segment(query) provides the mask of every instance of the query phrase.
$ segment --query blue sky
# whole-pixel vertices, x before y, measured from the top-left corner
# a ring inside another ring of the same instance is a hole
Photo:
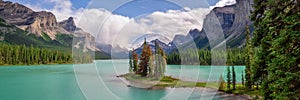
[[[180,6],[173,3],[168,2],[161,0],[137,0],[139,1],[134,1],[126,3],[126,4],[119,7],[113,11],[114,14],[123,15],[130,17],[134,17],[142,15],[151,13],[155,11],[160,11],[164,12],[170,9],[183,9]]]
[[[130,17],[135,17],[141,15],[150,13],[154,11],[165,11],[171,9],[182,9],[182,7],[180,7],[185,5],[184,3],[189,4],[186,6],[190,6],[190,8],[194,8],[207,7],[210,5],[214,5],[220,0],[170,0],[171,2],[168,1],[164,0],[132,0],[134,1],[126,0],[70,0],[72,3],[72,7],[73,9],[86,8],[103,8],[109,11],[111,11],[115,14],[117,14]],[[41,8],[46,9],[51,9],[54,7],[54,3],[49,0],[12,0],[10,1],[17,2],[23,4],[28,4],[41,7]],[[172,2],[175,2],[174,1],[181,4],[182,5],[178,5]]]
[[[23,4],[37,5],[41,5],[40,6],[46,9],[50,9],[53,8],[54,4],[54,3],[49,2],[52,0],[5,0],[8,1],[17,2]],[[86,7],[91,0],[69,0],[72,2],[73,6],[75,9],[82,8]]]

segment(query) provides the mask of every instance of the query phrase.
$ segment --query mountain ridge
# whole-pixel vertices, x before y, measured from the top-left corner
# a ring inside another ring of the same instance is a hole
[[[1,42],[18,45],[34,45],[38,47],[47,48],[55,48],[53,49],[63,48],[68,49],[67,51],[71,52],[73,47],[77,49],[82,49],[83,52],[93,51],[97,53],[102,53],[102,51],[95,47],[95,38],[91,35],[75,25],[73,17],[69,17],[69,18],[60,22],[56,21],[56,17],[52,12],[40,11],[36,12],[29,8],[21,4],[17,3],[12,3],[14,2],[0,0],[0,19],[2,20],[0,28],[1,29],[0,34],[0,38]],[[77,46],[73,46],[73,44],[78,44]],[[102,55],[109,56],[108,54],[104,54]]]

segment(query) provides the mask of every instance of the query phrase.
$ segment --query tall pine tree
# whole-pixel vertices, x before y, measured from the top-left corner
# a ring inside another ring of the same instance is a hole
[[[253,49],[251,41],[250,30],[248,26],[247,25],[246,36],[246,47],[245,62],[245,68],[246,66],[245,71],[246,85],[246,89],[250,90],[252,87],[252,82],[253,84],[251,77],[251,70],[250,63],[252,62],[253,56],[252,58],[253,54],[253,51],[254,47]]]
[[[233,90],[237,89],[236,88],[236,75],[234,66],[230,67],[232,68],[232,78]]]
[[[143,44],[143,46],[142,53],[140,59],[139,67],[138,74],[139,74],[143,77],[147,76],[148,72],[148,66],[149,68],[148,64],[150,57],[149,53],[147,49],[148,49],[148,45],[146,41],[146,37]]]
[[[139,74],[138,71],[138,55],[139,54],[135,53],[134,49],[132,50],[133,62],[133,72],[135,72],[135,74]]]
[[[231,81],[231,76],[230,67],[228,65],[227,70],[227,76],[226,74],[227,78],[227,91],[228,91],[232,90],[230,89]]]
[[[129,72],[132,73],[133,71],[133,64],[132,59],[133,58],[132,54],[133,56],[132,51],[129,51]]]

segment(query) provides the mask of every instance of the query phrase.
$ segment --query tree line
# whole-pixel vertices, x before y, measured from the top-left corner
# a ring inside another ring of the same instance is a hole
[[[72,58],[71,54],[63,52],[42,48],[32,47],[34,46],[26,47],[25,45],[19,46],[21,45],[12,45],[8,44],[0,43],[0,65],[21,65],[44,64],[63,63],[72,63]]]
[[[231,48],[233,49],[221,50],[216,50],[202,49],[192,50],[192,49],[180,52],[181,53],[175,52],[174,52],[168,55],[167,58],[167,63],[170,64],[189,64],[208,65],[213,65],[211,64],[221,65],[225,63],[220,61],[222,60],[220,59],[226,59],[226,62],[229,62],[235,65],[245,65],[245,58],[246,58],[244,54],[245,53],[245,49],[243,48]],[[217,59],[213,62],[212,62],[213,60],[211,59]]]
[[[159,45],[156,41],[155,44],[155,49],[153,54],[150,45],[147,44],[146,39],[145,40],[143,44],[142,55],[141,53],[140,59],[137,53],[135,53],[134,48],[129,55],[129,72],[134,74],[139,75],[143,77],[153,77],[156,79],[158,79],[164,76],[166,65],[167,65],[166,60],[166,56],[164,51]]]

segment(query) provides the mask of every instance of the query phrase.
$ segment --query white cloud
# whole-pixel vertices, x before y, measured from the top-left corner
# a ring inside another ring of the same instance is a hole
[[[53,12],[56,16],[58,21],[64,20],[71,16],[73,16],[78,27],[80,27],[91,34],[96,37],[98,43],[110,44],[119,45],[122,47],[129,47],[132,45],[129,43],[134,43],[135,40],[146,34],[159,34],[164,37],[169,39],[166,40],[172,40],[176,34],[186,35],[190,29],[199,28],[197,29],[202,29],[203,20],[208,13],[215,7],[222,7],[226,5],[231,5],[237,2],[234,0],[223,0],[219,1],[216,5],[208,8],[190,8],[186,7],[181,10],[170,10],[166,12],[154,12],[148,15],[143,16],[138,18],[129,18],[124,16],[112,14],[112,13],[104,9],[95,9],[97,8],[89,9],[83,9],[85,8],[77,9],[72,9],[72,2],[69,0],[49,0],[56,5],[52,8],[54,9],[47,10]],[[43,10],[38,7],[30,5],[33,9],[38,10]],[[166,41],[164,42],[170,42]]]
[[[55,14],[58,21],[61,21],[68,18],[69,16],[74,14],[74,10],[72,8],[72,2],[69,0],[50,0],[51,3],[54,3],[55,6],[50,11]]]
[[[211,7],[211,8],[218,7],[224,7],[224,6],[236,4],[236,0],[221,0],[217,3],[216,4],[216,5]]]
[[[69,0],[49,0],[48,2],[55,5],[53,7],[52,9],[45,9],[39,4],[35,5],[31,4],[23,4],[26,6],[30,8],[35,11],[47,11],[51,12],[55,15],[57,20],[60,21],[64,20],[71,16],[75,16],[80,10],[76,10],[72,8],[72,2]]]
[[[108,17],[107,18],[104,23],[101,27],[101,29],[96,33],[99,34],[98,39],[99,43],[109,43],[115,45],[119,45],[122,47],[129,47],[132,45],[129,43],[134,43],[135,40],[138,39],[146,34],[155,36],[158,34],[166,38],[168,38],[169,41],[163,41],[167,43],[171,41],[177,34],[187,35],[188,32],[192,29],[202,29],[202,26],[203,20],[208,12],[209,14],[210,9],[206,8],[198,8],[198,9],[176,10],[170,10],[166,12],[154,12],[148,15],[133,19],[130,19],[126,17],[117,15],[112,15]]]

